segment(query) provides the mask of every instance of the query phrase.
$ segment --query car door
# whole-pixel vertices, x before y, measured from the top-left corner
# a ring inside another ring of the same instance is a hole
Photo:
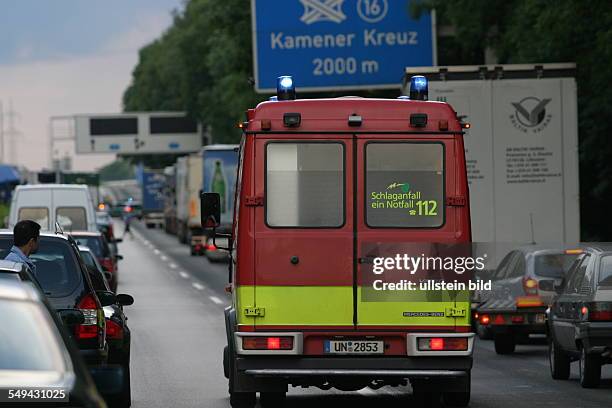
[[[456,325],[469,325],[469,292],[432,290],[407,290],[401,286],[404,280],[418,285],[422,277],[430,278],[427,271],[419,271],[412,275],[408,271],[395,268],[381,271],[381,260],[404,255],[415,257],[439,254],[441,244],[455,244],[469,241],[469,222],[460,216],[466,207],[447,206],[446,197],[460,195],[457,151],[453,139],[434,140],[425,138],[408,139],[406,135],[388,136],[362,134],[356,136],[355,221],[356,228],[355,267],[356,271],[355,292],[357,329],[433,327],[455,329]],[[382,283],[400,284],[400,290],[380,290]]]
[[[256,206],[254,231],[255,235],[254,296],[256,305],[254,322],[257,330],[287,328],[353,329],[353,193],[351,180],[353,151],[350,135],[312,135],[306,139],[296,139],[290,135],[269,137],[259,135],[255,141],[255,156],[262,159],[255,160],[255,197],[263,197],[263,206]]]

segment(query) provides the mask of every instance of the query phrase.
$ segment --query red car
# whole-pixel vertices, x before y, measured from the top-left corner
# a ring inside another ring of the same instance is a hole
[[[89,247],[96,257],[103,268],[111,273],[112,277],[109,283],[113,291],[116,292],[118,279],[118,261],[123,257],[115,253],[109,244],[104,234],[100,232],[74,232],[70,234],[77,242],[80,245]]]

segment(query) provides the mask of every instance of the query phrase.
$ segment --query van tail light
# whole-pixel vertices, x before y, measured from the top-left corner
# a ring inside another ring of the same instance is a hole
[[[123,328],[119,324],[112,320],[106,320],[106,335],[107,339],[114,340],[119,340],[123,339]]]
[[[418,351],[464,351],[468,350],[468,337],[433,337],[431,338],[418,338]]]
[[[531,278],[524,278],[523,281],[523,285],[524,291],[526,295],[537,295],[538,293],[538,281],[535,280]]]
[[[515,324],[523,324],[525,321],[525,319],[523,315],[513,315],[511,318],[512,323]]]
[[[246,336],[242,338],[242,345],[244,350],[293,350],[293,337],[278,337],[256,336]]]
[[[75,334],[77,339],[90,339],[98,337],[99,332],[98,321],[99,312],[98,309],[98,305],[92,294],[88,294],[78,303],[77,308],[83,313],[84,319],[83,324],[77,325],[75,329]]]
[[[490,317],[488,315],[484,314],[482,315],[480,315],[480,319],[479,320],[481,325],[488,325],[490,322]]]
[[[590,321],[612,321],[612,303],[593,302],[581,308],[581,313],[584,319]]]
[[[211,251],[212,252],[217,250],[217,247],[213,244],[206,244],[205,248],[207,251]]]

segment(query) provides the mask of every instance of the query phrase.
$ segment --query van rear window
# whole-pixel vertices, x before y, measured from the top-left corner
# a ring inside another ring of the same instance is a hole
[[[49,230],[49,212],[48,208],[42,207],[20,207],[18,213],[18,221],[27,220],[31,220],[36,222],[40,225],[42,230]]]
[[[266,145],[266,221],[269,227],[332,228],[341,227],[344,223],[344,153],[343,144],[334,142],[324,143],[287,143],[273,142]]]
[[[392,142],[367,142],[365,157],[366,163],[366,224],[370,227],[393,228],[437,228],[444,224],[444,146],[440,143]]]
[[[87,230],[87,224],[86,213],[85,208],[81,207],[58,207],[56,211],[56,215],[57,221],[62,227],[64,229],[68,231],[83,231]]]

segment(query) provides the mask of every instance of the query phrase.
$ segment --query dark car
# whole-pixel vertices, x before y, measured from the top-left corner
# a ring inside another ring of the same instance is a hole
[[[102,408],[106,407],[75,345],[63,326],[62,322],[41,294],[31,284],[15,281],[2,280],[0,284],[0,316],[2,316],[2,340],[0,344],[0,387],[7,389],[14,388],[55,388],[51,395],[57,403],[63,402],[87,408]],[[83,315],[68,310],[65,319],[83,319]],[[108,378],[97,376],[102,380],[98,385],[103,388],[102,383],[108,384]],[[16,406],[29,406],[28,402],[20,402]]]
[[[116,297],[116,303],[103,307],[106,321],[106,335],[109,348],[108,363],[113,364],[120,365],[123,371],[124,386],[121,395],[117,397],[111,406],[122,407],[129,407],[131,402],[130,369],[131,332],[127,324],[127,318],[124,313],[123,306],[133,305],[134,299],[129,295],[119,293]],[[90,276],[95,290],[100,291],[106,291],[110,290],[106,276],[109,272],[104,271],[89,247],[80,246],[79,249],[84,262],[90,273]]]
[[[492,283],[492,291],[481,291],[477,297],[480,303],[476,310],[478,314],[477,331],[482,339],[492,337],[495,343],[495,349],[498,354],[508,354],[514,352],[517,342],[526,341],[531,334],[546,334],[546,310],[555,295],[553,284],[560,284],[573,262],[581,251],[573,249],[554,249],[531,246],[516,249],[508,253],[502,260],[491,277]],[[552,283],[548,285],[541,282]]]
[[[123,257],[112,250],[114,249],[108,244],[105,236],[100,232],[74,232],[70,234],[78,244],[89,247],[95,255],[104,270],[108,271],[113,275],[109,281],[112,291],[116,291],[118,282],[118,261]]]
[[[91,365],[99,365],[106,364],[108,359],[108,347],[105,336],[106,326],[102,307],[116,302],[113,292],[96,292],[91,281],[89,274],[81,258],[76,244],[67,237],[62,235],[45,233],[40,235],[40,243],[38,251],[30,257],[36,269],[34,274],[50,303],[56,310],[73,309],[78,309],[84,314],[85,318],[83,323],[70,327],[76,342],[86,362]],[[0,258],[4,258],[13,244],[12,232],[2,232],[0,236]]]
[[[551,373],[554,379],[568,379],[570,374],[570,363],[578,359],[580,367],[580,383],[584,388],[598,387],[601,377],[601,366],[612,362],[612,246],[605,247],[592,247],[585,249],[584,253],[573,265],[562,285],[555,286],[560,293],[555,298],[548,312],[549,346],[549,358]],[[554,283],[550,282],[551,289]]]

